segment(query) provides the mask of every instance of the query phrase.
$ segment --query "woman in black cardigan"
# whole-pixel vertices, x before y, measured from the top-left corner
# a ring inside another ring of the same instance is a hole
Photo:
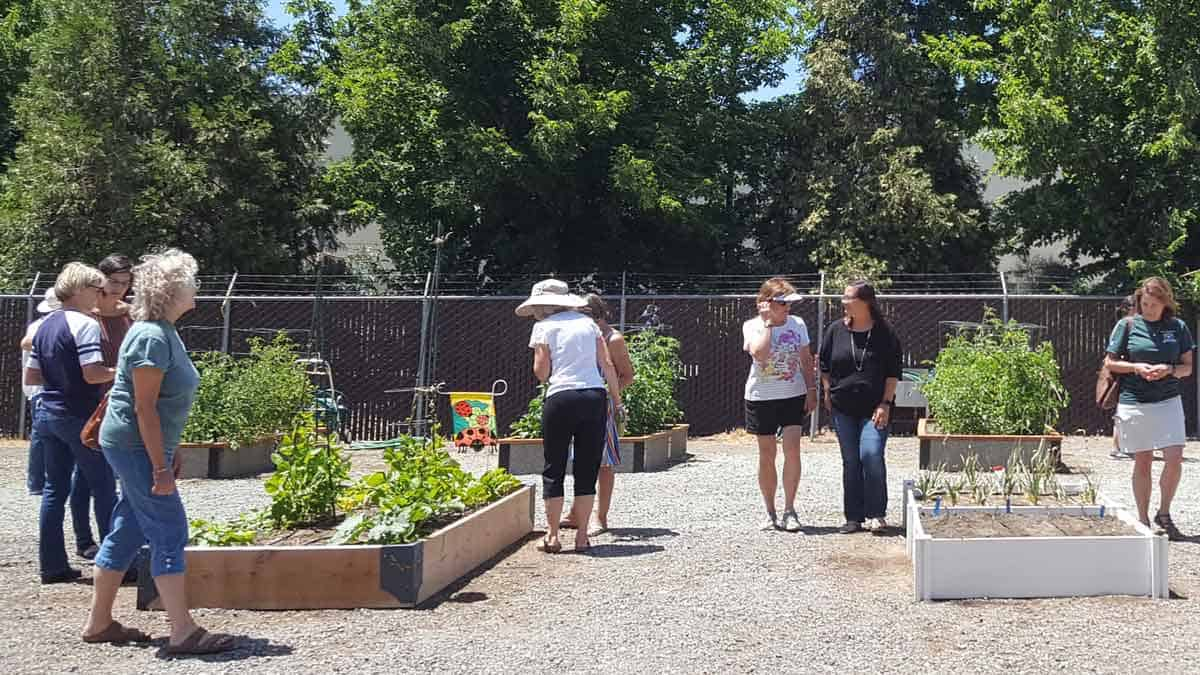
[[[886,529],[887,489],[884,450],[887,438],[890,416],[901,371],[901,349],[898,339],[879,311],[873,286],[860,280],[846,287],[842,300],[845,316],[831,324],[825,333],[820,352],[820,362],[826,410],[831,412],[842,455],[845,523],[839,531],[847,535],[865,528],[876,534],[882,534]]]

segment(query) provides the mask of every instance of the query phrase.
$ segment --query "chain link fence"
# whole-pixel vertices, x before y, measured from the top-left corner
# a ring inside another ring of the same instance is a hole
[[[213,292],[232,279],[206,280],[196,309],[180,321],[180,332],[190,350],[247,353],[250,339],[285,331],[309,356],[318,354],[331,363],[335,387],[343,394],[350,413],[347,429],[354,440],[378,440],[397,436],[414,411],[411,388],[417,385],[423,307],[436,304],[430,342],[431,384],[445,382],[448,390],[488,391],[496,378],[509,381],[509,393],[496,401],[501,433],[522,413],[536,390],[528,341],[532,321],[515,316],[513,310],[534,280],[529,278],[493,280],[484,294],[451,276],[435,298],[427,294],[430,280],[407,279],[418,290],[404,295],[337,294],[281,295],[278,291],[301,288],[294,284],[243,294]],[[694,434],[712,434],[743,425],[742,393],[750,362],[742,350],[741,324],[756,314],[753,294],[761,278],[689,278],[658,275],[587,276],[567,279],[577,290],[601,292],[614,310],[616,324],[631,332],[650,322],[680,341],[683,365],[679,400]],[[912,281],[900,292],[880,293],[880,307],[903,341],[905,368],[925,368],[941,347],[947,321],[979,322],[989,307],[1000,317],[1044,327],[1042,334],[1053,343],[1072,401],[1059,426],[1066,432],[1110,433],[1112,424],[1093,404],[1094,381],[1110,331],[1118,318],[1120,297],[1009,295],[1000,282],[990,287],[973,280],[926,294],[906,292],[922,285]],[[0,351],[0,384],[0,418],[0,435],[21,435],[28,423],[20,385],[20,355],[16,348],[41,292],[34,287],[29,294],[0,296],[0,340],[12,348]],[[840,293],[821,293],[821,275],[798,275],[793,282],[809,296],[792,308],[806,323],[816,347],[827,323],[841,315]],[[1184,396],[1189,431],[1197,433],[1197,380],[1188,380]],[[901,409],[895,414],[896,433],[912,433],[919,411]],[[449,425],[449,406],[441,399],[437,408],[443,425]],[[699,287],[705,293],[682,293]]]

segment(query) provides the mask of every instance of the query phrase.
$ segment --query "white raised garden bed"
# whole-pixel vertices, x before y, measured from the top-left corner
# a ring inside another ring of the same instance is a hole
[[[905,489],[906,544],[913,567],[915,598],[921,600],[980,598],[1015,598],[1123,595],[1168,598],[1168,541],[1139,523],[1134,514],[1120,505],[1105,503],[1082,506],[1011,506],[1011,514],[1032,519],[1059,516],[1102,517],[1119,519],[1132,532],[1128,535],[1092,536],[1007,536],[940,538],[929,534],[925,526],[932,519],[966,513],[1005,514],[1005,506],[941,506],[935,517],[935,506],[914,500],[910,489]]]

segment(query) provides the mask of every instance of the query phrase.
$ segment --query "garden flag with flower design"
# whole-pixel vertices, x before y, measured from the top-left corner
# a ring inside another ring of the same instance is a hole
[[[496,447],[497,432],[494,402],[494,395],[489,392],[450,392],[450,398],[453,420],[454,443],[457,448],[471,448],[479,450],[486,446]]]

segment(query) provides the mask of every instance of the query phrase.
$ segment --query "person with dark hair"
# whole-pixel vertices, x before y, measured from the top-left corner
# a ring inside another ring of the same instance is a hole
[[[815,409],[814,372],[808,329],[802,319],[790,313],[791,303],[802,299],[791,283],[779,276],[765,281],[760,287],[757,299],[757,315],[743,323],[743,350],[753,359],[744,389],[746,432],[755,436],[759,453],[758,484],[767,512],[767,520],[760,529],[800,532],[802,527],[795,509],[795,501],[802,473],[800,453],[804,419]],[[777,516],[776,497],[779,483],[776,465],[778,433],[782,433],[784,510],[782,520]]]
[[[845,524],[838,531],[844,534],[856,533],[864,526],[874,534],[883,534],[886,528],[887,493],[885,449],[891,412],[901,372],[901,348],[898,338],[879,310],[874,289],[868,282],[858,281],[845,288],[842,300],[844,317],[830,324],[825,333],[820,351],[820,366],[824,391],[824,407],[831,413],[842,456]]]
[[[1113,447],[1109,454],[1111,459],[1122,460],[1126,460],[1131,459],[1131,456],[1121,451],[1119,440],[1119,423],[1114,416]],[[1121,301],[1119,311],[1119,319],[1123,320],[1130,317],[1134,316],[1135,296],[1132,294],[1127,296]]]
[[[1120,450],[1134,456],[1132,486],[1139,519],[1147,526],[1151,525],[1148,509],[1152,488],[1152,467],[1154,450],[1161,450],[1165,464],[1160,477],[1160,504],[1152,524],[1174,542],[1185,538],[1172,520],[1170,508],[1181,478],[1184,445],[1186,441],[1185,423],[1180,380],[1193,374],[1195,344],[1186,324],[1175,316],[1178,310],[1170,284],[1162,277],[1151,277],[1140,285],[1134,296],[1135,313],[1126,337],[1126,321],[1120,321],[1111,333],[1105,363],[1111,373],[1124,376],[1119,379],[1120,392],[1114,418]],[[1127,347],[1123,355],[1121,347],[1127,338]]]
[[[619,443],[619,417],[614,401],[609,398],[605,442],[597,482],[597,506],[596,515],[599,528],[594,534],[602,533],[608,530],[608,518],[615,481],[615,467],[621,463]],[[624,336],[609,324],[610,312],[608,305],[599,295],[589,294],[583,297],[586,304],[582,311],[593,318],[608,346],[609,354],[616,372],[619,387],[623,390],[634,381],[634,371]],[[571,529],[576,527],[574,519],[569,514],[562,522],[561,527]]]

